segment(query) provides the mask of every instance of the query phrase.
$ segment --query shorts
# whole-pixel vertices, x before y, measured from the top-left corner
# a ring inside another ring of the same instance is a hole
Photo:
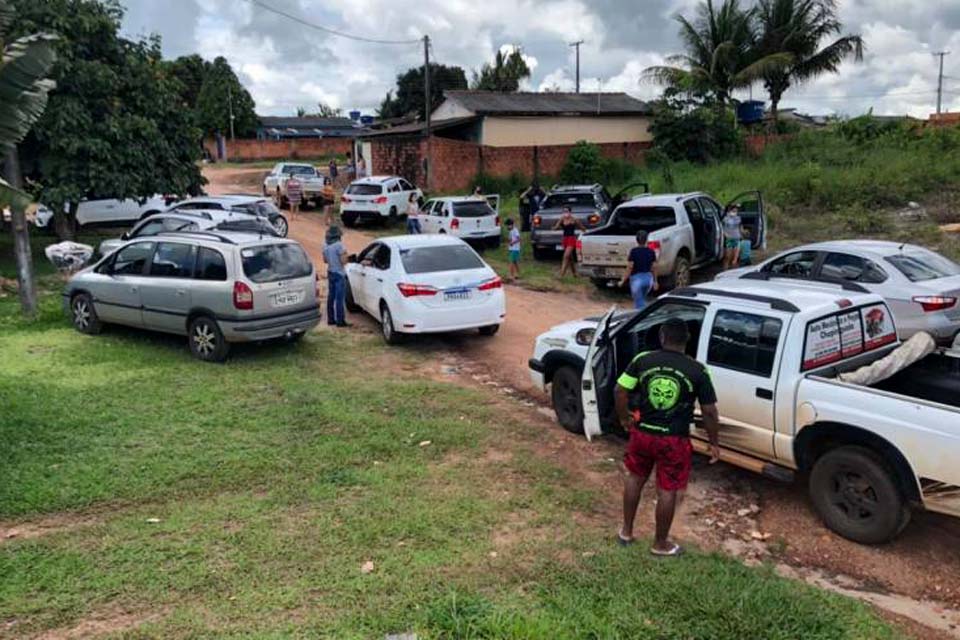
[[[574,236],[564,236],[562,239],[562,248],[565,249],[571,248],[576,250],[577,242],[577,238]]]
[[[658,488],[668,491],[678,491],[686,489],[692,465],[692,447],[689,437],[676,435],[658,435],[632,428],[629,433],[629,439],[624,456],[624,465],[633,474],[646,479],[656,465]]]
[[[724,240],[724,248],[727,250],[734,250],[739,249],[740,243],[740,239],[728,239],[730,238]]]
[[[518,264],[520,261],[520,257],[521,253],[520,249],[508,249],[508,258],[510,263]]]

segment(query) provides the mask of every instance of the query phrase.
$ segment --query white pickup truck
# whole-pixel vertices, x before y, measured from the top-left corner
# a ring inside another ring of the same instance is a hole
[[[723,255],[722,219],[730,206],[738,203],[743,226],[747,228],[753,249],[764,249],[766,241],[766,220],[762,196],[759,191],[750,191],[739,195],[723,207],[713,197],[699,192],[676,194],[645,194],[618,206],[603,226],[582,233],[578,245],[578,270],[601,289],[621,280],[629,252],[636,244],[635,234],[640,230],[648,233],[648,244],[658,255],[658,274],[664,289],[689,285],[691,271],[719,262]]]
[[[305,203],[313,202],[315,206],[321,206],[325,204],[333,204],[335,197],[332,182],[329,177],[322,174],[313,165],[306,163],[281,162],[276,164],[271,171],[265,177],[263,183],[263,196],[274,197],[279,206],[286,206],[286,184],[291,176],[295,175],[302,185],[302,198]]]
[[[797,472],[808,474],[810,499],[827,526],[844,537],[863,543],[879,543],[892,539],[909,523],[912,505],[960,517],[960,353],[935,351],[880,382],[866,385],[840,379],[890,354],[899,344],[891,312],[880,296],[851,291],[838,285],[810,284],[787,280],[726,280],[675,290],[641,312],[616,313],[560,325],[539,336],[529,365],[534,383],[545,390],[549,384],[558,421],[567,429],[590,437],[619,430],[614,405],[615,380],[637,353],[659,348],[659,327],[667,318],[682,318],[692,334],[687,353],[707,365],[719,398],[721,459],[777,479],[792,480]],[[706,450],[706,432],[696,427],[692,432],[696,450]]]

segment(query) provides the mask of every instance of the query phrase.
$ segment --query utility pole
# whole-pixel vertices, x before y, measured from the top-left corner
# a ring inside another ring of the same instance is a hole
[[[576,93],[580,93],[580,46],[585,42],[582,40],[580,40],[569,44],[569,46],[574,47],[576,51]]]
[[[940,115],[942,107],[943,74],[944,56],[949,54],[951,52],[943,50],[932,54],[939,57],[939,66],[937,92],[937,104],[936,113]]]
[[[227,86],[228,92],[228,106],[229,110],[230,130],[230,138],[232,142],[235,139],[234,134],[234,120],[235,118],[232,107],[232,91],[229,85]]]
[[[424,170],[426,188],[428,192],[431,190],[431,176],[432,166],[431,143],[431,101],[429,55],[429,36],[425,34],[423,38],[424,46],[424,77],[425,111],[425,126],[424,130],[426,139],[426,154]]]

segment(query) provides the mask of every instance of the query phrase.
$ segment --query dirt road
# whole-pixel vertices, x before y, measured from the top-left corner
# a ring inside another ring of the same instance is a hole
[[[680,537],[708,548],[716,548],[754,562],[772,563],[781,573],[866,600],[891,615],[923,625],[922,637],[960,637],[960,521],[934,514],[917,513],[914,523],[894,543],[873,548],[854,544],[829,532],[812,513],[802,480],[792,485],[781,485],[726,465],[703,466],[696,470],[680,525]],[[455,376],[458,383],[490,385],[540,406],[540,412],[549,415],[549,400],[530,386],[526,364],[536,335],[560,322],[601,312],[611,303],[582,294],[538,292],[507,285],[507,319],[496,338],[482,338],[474,332],[421,338],[406,347],[436,353],[437,360],[463,367],[471,374]],[[610,469],[603,478],[592,478],[610,488],[611,502],[616,504],[618,481],[610,462],[620,457],[620,443],[612,439],[590,444],[566,434],[547,420],[542,420],[546,440],[558,455],[565,455],[572,472],[594,476],[599,465]],[[258,192],[262,170],[206,170],[210,193]],[[291,224],[291,235],[303,243],[318,265],[322,264],[321,255],[325,228],[318,213],[307,213]],[[359,251],[373,238],[361,232],[346,229],[345,242],[350,251]],[[354,314],[350,318],[357,330],[376,331],[378,326],[366,315]]]

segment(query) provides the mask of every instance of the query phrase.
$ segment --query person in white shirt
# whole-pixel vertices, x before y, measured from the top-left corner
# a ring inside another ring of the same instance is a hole
[[[521,232],[516,228],[512,219],[507,219],[505,223],[508,231],[508,245],[509,271],[511,279],[516,280],[520,278],[519,268],[519,264],[521,252]]]
[[[406,225],[408,234],[421,234],[422,232],[419,219],[420,209],[416,193],[411,193],[408,200],[406,213],[407,217]]]

